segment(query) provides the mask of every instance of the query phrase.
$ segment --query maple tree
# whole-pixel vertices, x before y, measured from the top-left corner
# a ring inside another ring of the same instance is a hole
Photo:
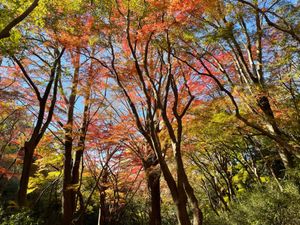
[[[53,65],[49,64],[47,65],[53,68],[50,68],[49,80],[46,85],[42,95],[37,85],[37,81],[34,81],[29,73],[25,68],[23,64],[17,57],[13,55],[12,58],[25,78],[26,82],[28,82],[29,86],[33,91],[36,99],[38,102],[38,111],[37,120],[30,138],[24,143],[24,147],[19,150],[24,152],[24,160],[22,174],[20,182],[20,186],[18,196],[18,201],[21,206],[25,203],[28,184],[29,176],[31,168],[34,151],[39,142],[43,136],[48,126],[51,121],[56,101],[56,98],[58,83],[59,72],[57,72],[57,65],[64,51],[64,49],[59,52],[58,48],[54,52],[54,60]],[[51,101],[49,105],[48,104],[50,94],[53,88],[53,93],[51,97]],[[35,55],[40,53],[32,53]],[[46,113],[47,108],[48,109],[47,116]],[[26,65],[29,66],[30,62]]]
[[[188,59],[179,59],[200,75],[210,77],[218,87],[230,100],[235,111],[235,115],[248,126],[253,128],[264,135],[273,140],[279,145],[278,153],[281,157],[284,164],[288,167],[293,167],[293,157],[297,157],[298,148],[296,142],[293,146],[293,138],[283,130],[280,126],[274,110],[271,105],[271,100],[276,101],[270,92],[271,88],[269,84],[270,80],[268,76],[268,65],[274,62],[269,53],[272,44],[268,43],[267,37],[272,37],[272,35],[264,25],[258,10],[249,9],[248,17],[244,17],[240,14],[240,10],[231,9],[229,15],[219,16],[221,15],[210,14],[212,18],[211,21],[204,20],[203,25],[209,27],[208,35],[214,32],[217,36],[216,41],[209,37],[210,46],[208,45],[212,50],[205,48],[202,40],[197,41],[196,35],[192,41],[182,39],[183,42],[191,48],[186,51]],[[253,116],[257,116],[256,122],[244,115],[251,112]],[[235,33],[235,28],[245,37],[238,40]],[[193,65],[193,59],[200,64],[198,66]],[[229,18],[230,15],[236,15],[233,19]],[[247,113],[247,106],[251,110]],[[230,7],[230,3],[227,5],[223,7]],[[219,53],[214,54],[215,50]],[[250,26],[255,23],[255,26]],[[242,110],[246,112],[241,113]]]

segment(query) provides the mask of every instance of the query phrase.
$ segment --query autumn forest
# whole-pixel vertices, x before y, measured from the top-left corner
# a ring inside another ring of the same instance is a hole
[[[295,0],[63,0],[0,0],[0,225],[292,225],[300,225],[300,4]]]

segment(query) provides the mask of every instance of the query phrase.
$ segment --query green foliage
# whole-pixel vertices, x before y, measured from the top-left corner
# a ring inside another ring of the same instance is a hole
[[[116,221],[121,225],[146,225],[148,221],[147,220],[148,214],[147,216],[148,209],[145,207],[148,205],[144,204],[139,204],[144,201],[131,201],[127,206],[126,204],[126,208],[124,208],[122,213],[120,215],[122,216]]]
[[[299,205],[300,197],[298,188],[292,181],[286,181],[283,186],[283,190],[281,193],[276,183],[272,183],[262,186],[258,186],[251,191],[243,194],[236,202],[231,205],[231,212],[221,213],[219,217],[210,212],[206,216],[206,225],[218,225],[216,224],[229,225],[296,225],[300,224],[300,203]]]
[[[10,31],[10,37],[0,40],[0,53],[3,55],[9,55],[13,54],[26,46],[26,41],[21,37],[30,33],[36,32],[36,30],[44,27],[45,23],[45,18],[48,12],[49,12],[46,6],[46,0],[40,0],[37,7],[27,16],[27,18],[15,27]],[[33,0],[14,0],[10,1],[0,0],[0,16],[1,14],[0,23],[0,31],[5,27],[12,21],[20,15],[32,4]]]
[[[27,194],[34,192],[36,190],[46,186],[56,182],[62,174],[62,172],[58,170],[57,169],[53,171],[54,168],[60,168],[63,157],[61,154],[58,154],[48,153],[48,156],[46,156],[36,161],[35,164],[39,169],[36,172],[34,176],[30,177],[29,183],[28,185],[28,189]]]
[[[36,218],[32,215],[32,211],[28,210],[24,210],[12,213],[13,214],[7,214],[7,210],[5,210],[2,208],[0,208],[0,225],[41,225],[46,223],[40,219]]]

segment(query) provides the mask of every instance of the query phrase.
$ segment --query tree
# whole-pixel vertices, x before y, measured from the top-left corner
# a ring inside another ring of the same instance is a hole
[[[135,119],[137,128],[147,141],[155,153],[177,209],[178,222],[181,224],[190,224],[187,208],[187,197],[190,200],[193,207],[193,216],[194,224],[202,224],[202,214],[196,197],[192,187],[189,182],[183,165],[181,148],[182,136],[182,121],[194,98],[192,91],[189,86],[189,84],[193,78],[194,72],[185,67],[172,57],[173,45],[170,39],[168,28],[168,23],[163,21],[166,12],[163,4],[158,6],[160,11],[152,12],[154,16],[144,17],[140,17],[136,10],[135,6],[127,5],[121,2],[115,12],[118,17],[113,20],[122,25],[126,31],[126,39],[116,35],[108,36],[109,53],[111,54],[110,62],[99,60],[102,65],[107,68],[118,84],[127,103],[130,112]],[[165,129],[171,144],[177,169],[177,181],[171,173],[164,156],[168,146],[163,144],[160,135],[161,129]],[[155,44],[155,40],[163,40],[165,43],[165,48],[157,48]],[[160,21],[163,20],[151,29],[149,26],[149,21]],[[158,9],[154,4],[151,8],[145,8],[149,11]],[[132,23],[133,20],[139,21],[139,24]],[[123,48],[115,47],[123,43]],[[160,125],[165,124],[164,128]],[[146,18],[144,22],[142,18]]]
[[[178,59],[187,65],[201,76],[209,77],[213,80],[220,91],[231,100],[232,108],[228,109],[234,111],[236,117],[245,124],[266,136],[278,144],[278,153],[287,168],[294,166],[294,158],[298,156],[298,145],[293,136],[288,134],[281,125],[278,118],[276,118],[276,110],[272,106],[272,101],[275,101],[276,96],[270,92],[271,88],[274,83],[268,73],[272,73],[269,69],[274,63],[273,59],[270,55],[270,49],[274,48],[267,38],[271,41],[273,37],[271,31],[266,27],[264,17],[262,17],[259,10],[253,10],[241,5],[241,8],[231,9],[227,15],[221,12],[221,7],[230,7],[231,3],[224,3],[217,5],[218,13],[208,11],[208,13],[203,15],[199,26],[204,26],[208,29],[202,30],[202,34],[206,39],[201,40],[196,38],[197,34],[189,28],[188,32],[192,32],[192,38],[187,39],[183,36],[179,38],[183,45],[183,50],[186,54],[185,56],[173,55]],[[199,22],[191,19],[190,23],[196,24]],[[237,39],[238,34],[242,35],[242,38]],[[216,38],[211,38],[214,34]],[[209,43],[208,47],[205,46]]]
[[[46,62],[46,66],[50,67],[48,82],[46,85],[43,95],[41,95],[40,91],[37,85],[37,81],[33,80],[21,61],[17,57],[13,55],[12,58],[19,68],[24,78],[28,83],[34,94],[39,103],[37,120],[32,133],[28,141],[26,141],[24,145],[20,151],[24,151],[24,157],[23,166],[18,195],[18,202],[20,206],[24,206],[27,194],[28,183],[32,162],[34,151],[39,142],[43,136],[45,132],[51,121],[56,101],[56,97],[58,84],[59,74],[58,64],[64,52],[64,48],[60,51],[54,45],[54,61],[52,65],[46,61],[41,62]],[[51,103],[48,106],[48,102],[51,97]],[[50,94],[52,88],[52,97]],[[40,53],[32,53],[37,55]]]

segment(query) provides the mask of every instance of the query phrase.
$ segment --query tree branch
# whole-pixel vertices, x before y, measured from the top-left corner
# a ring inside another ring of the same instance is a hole
[[[37,7],[39,0],[34,0],[32,4],[19,16],[10,22],[0,33],[0,40],[4,38],[6,38],[10,36],[10,32],[12,28],[13,28],[21,22]]]

